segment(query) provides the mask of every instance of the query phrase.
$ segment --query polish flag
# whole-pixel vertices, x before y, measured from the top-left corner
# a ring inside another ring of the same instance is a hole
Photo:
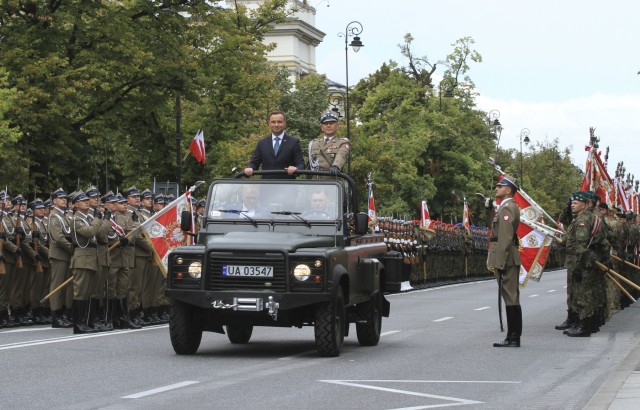
[[[431,222],[430,216],[427,204],[425,200],[421,200],[421,221],[420,225],[426,228],[430,228]]]
[[[203,131],[199,130],[195,136],[189,147],[190,152],[191,152],[196,160],[204,165],[206,162],[206,155],[204,139]]]

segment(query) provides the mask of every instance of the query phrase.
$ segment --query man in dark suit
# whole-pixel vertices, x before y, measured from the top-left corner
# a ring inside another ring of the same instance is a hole
[[[262,166],[262,170],[286,170],[288,175],[263,175],[263,179],[295,179],[294,173],[299,169],[305,169],[304,160],[299,140],[292,136],[285,134],[284,130],[286,126],[286,116],[282,111],[271,112],[268,118],[268,124],[273,134],[258,141],[252,157],[244,171],[247,176],[252,176],[254,171],[258,169]]]

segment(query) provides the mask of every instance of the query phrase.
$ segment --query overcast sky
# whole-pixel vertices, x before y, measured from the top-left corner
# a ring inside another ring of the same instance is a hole
[[[628,171],[640,178],[640,164],[637,159],[640,133],[640,40],[640,0],[481,0],[395,0],[309,0],[317,10],[316,27],[327,35],[316,50],[317,70],[335,81],[345,84],[345,64],[344,37],[339,37],[350,21],[359,21],[364,28],[360,36],[364,46],[357,54],[349,48],[349,82],[352,86],[390,60],[406,65],[398,47],[406,33],[411,33],[415,39],[413,45],[415,55],[428,57],[429,62],[443,61],[454,48],[450,45],[460,38],[470,35],[475,41],[475,49],[484,57],[481,63],[472,63],[469,73],[480,95],[475,103],[483,111],[498,110],[504,130],[499,144],[504,148],[519,148],[521,130],[528,127],[532,141],[544,142],[559,138],[561,147],[572,147],[574,163],[583,169],[586,158],[584,147],[589,142],[589,127],[593,126],[601,139],[600,148],[610,147],[609,170],[612,174],[618,161],[624,161]]]

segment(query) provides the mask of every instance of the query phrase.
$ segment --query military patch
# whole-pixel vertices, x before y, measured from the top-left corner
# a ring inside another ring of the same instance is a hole
[[[509,221],[510,218],[509,215],[505,215],[504,217],[503,215],[503,220],[505,221]]]

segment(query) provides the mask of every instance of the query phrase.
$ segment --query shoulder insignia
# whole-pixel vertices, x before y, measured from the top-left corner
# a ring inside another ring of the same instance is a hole
[[[510,218],[509,215],[504,215],[503,218],[504,221],[509,221]]]

